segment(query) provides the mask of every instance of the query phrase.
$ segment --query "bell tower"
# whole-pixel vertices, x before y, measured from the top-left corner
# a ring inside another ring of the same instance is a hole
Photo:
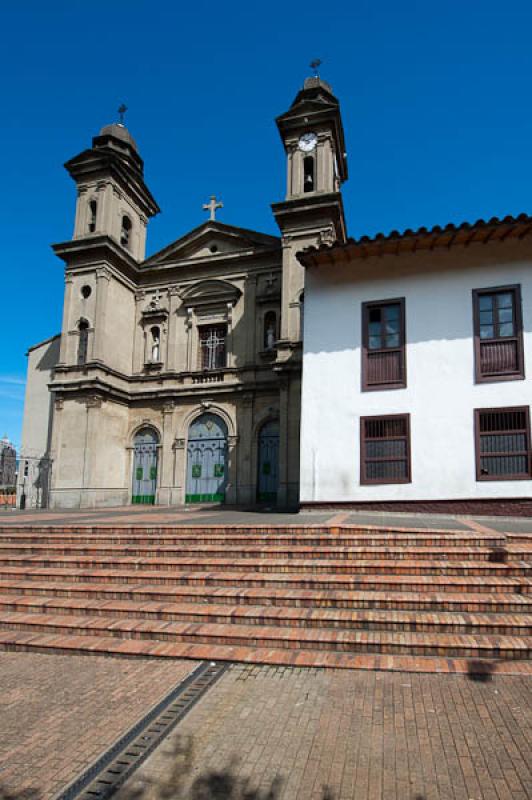
[[[271,205],[282,235],[283,267],[281,333],[278,345],[278,360],[289,360],[294,348],[302,339],[304,271],[295,254],[306,247],[346,240],[346,230],[342,198],[340,191],[341,185],[348,177],[344,135],[339,103],[328,84],[316,75],[307,79],[287,112],[279,116],[276,121],[286,154],[287,164],[287,184],[285,201]]]
[[[142,261],[145,255],[147,220],[160,211],[144,180],[144,165],[135,141],[124,124],[120,122],[105,126],[92,141],[92,148],[84,151],[64,164],[77,185],[78,193],[73,238],[76,242],[87,237],[108,236],[136,261]]]

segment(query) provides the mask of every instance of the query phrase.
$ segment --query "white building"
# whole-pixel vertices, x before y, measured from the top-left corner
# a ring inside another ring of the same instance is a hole
[[[507,499],[527,508],[532,492],[530,421],[532,358],[532,218],[524,216],[455,227],[425,229],[309,249],[298,257],[306,268],[301,440],[301,504],[340,503],[426,503],[455,510],[490,508],[490,501]]]

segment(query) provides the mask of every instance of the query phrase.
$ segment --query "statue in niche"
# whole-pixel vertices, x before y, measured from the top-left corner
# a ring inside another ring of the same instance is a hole
[[[152,336],[151,359],[152,362],[160,362],[160,331],[158,327],[154,327],[151,331]]]
[[[275,349],[276,331],[276,319],[275,312],[268,312],[265,317],[264,328],[264,346],[266,350],[271,350]]]
[[[267,329],[266,334],[266,349],[270,350],[274,349],[275,343],[275,328],[273,323],[270,323]]]

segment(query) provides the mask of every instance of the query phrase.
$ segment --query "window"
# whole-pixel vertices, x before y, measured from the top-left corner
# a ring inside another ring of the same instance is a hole
[[[264,350],[274,350],[277,336],[276,333],[276,315],[275,311],[269,311],[265,314],[264,321],[264,333],[263,342]]]
[[[367,484],[407,483],[411,481],[410,452],[410,419],[409,414],[378,417],[361,417],[361,484]]]
[[[515,407],[511,408],[475,410],[476,459],[477,480],[494,480],[525,479],[532,478],[529,407]]]
[[[218,325],[214,326],[207,326],[199,328],[200,352],[200,367],[204,370],[210,370],[222,368],[226,366],[226,349],[225,345],[226,339],[227,329],[225,325]]]
[[[477,382],[503,380],[524,378],[523,343],[520,286],[509,286],[499,288],[473,291],[474,336],[475,344],[475,378]]]
[[[303,162],[304,170],[304,192],[310,192],[314,191],[315,187],[315,165],[314,158],[310,156],[305,157]]]
[[[97,202],[94,198],[89,203],[89,216],[88,231],[91,233],[95,232],[96,228],[97,212]]]
[[[77,365],[83,365],[87,362],[88,344],[88,340],[89,324],[86,319],[81,319],[78,324],[79,337],[78,344]]]
[[[388,301],[362,304],[362,390],[370,390],[401,388],[406,387],[405,324],[405,299],[397,299]]]
[[[122,216],[122,223],[120,241],[121,245],[129,249],[130,245],[131,233],[132,225],[131,220],[126,216]]]

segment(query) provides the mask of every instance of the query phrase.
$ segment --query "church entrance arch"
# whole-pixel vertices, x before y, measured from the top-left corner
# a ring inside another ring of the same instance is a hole
[[[259,431],[258,444],[258,469],[257,496],[259,501],[267,502],[276,501],[279,481],[279,423],[275,420],[270,420],[263,425]]]
[[[187,475],[185,503],[224,502],[227,482],[227,428],[224,422],[218,415],[211,413],[204,413],[190,424],[187,451]]]
[[[155,431],[150,428],[143,428],[134,436],[133,482],[132,487],[132,504],[155,504],[157,477],[157,460],[158,437]]]

